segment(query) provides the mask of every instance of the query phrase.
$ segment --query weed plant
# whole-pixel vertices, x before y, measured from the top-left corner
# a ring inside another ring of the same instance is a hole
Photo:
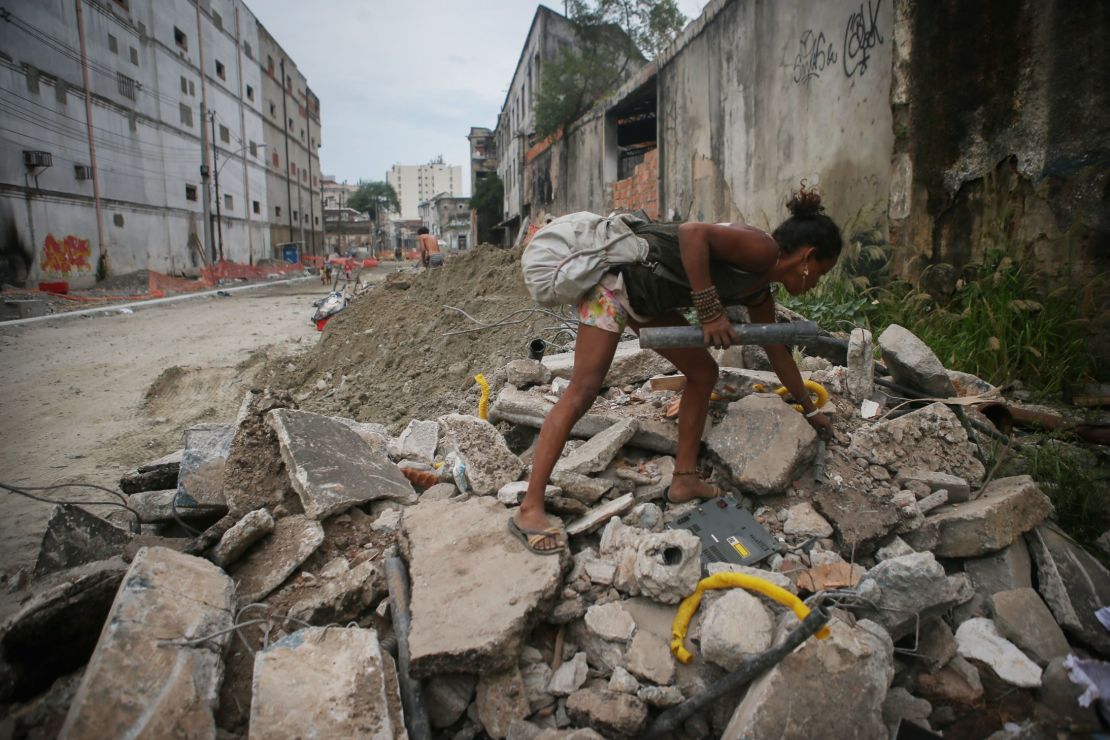
[[[1079,543],[1096,552],[1093,543],[1102,533],[1110,529],[1110,504],[1107,497],[1108,480],[1099,475],[1098,463],[1086,459],[1083,450],[1064,445],[1055,440],[1049,440],[1032,448],[1025,456],[1030,475],[1041,484],[1042,488],[1052,501],[1056,511],[1055,518],[1062,528]]]

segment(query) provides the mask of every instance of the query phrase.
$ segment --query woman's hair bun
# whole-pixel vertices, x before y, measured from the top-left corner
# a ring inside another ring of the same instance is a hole
[[[806,182],[803,180],[798,191],[792,194],[786,205],[792,216],[798,218],[812,217],[823,212],[824,208],[821,203],[821,195],[817,188],[807,188]]]

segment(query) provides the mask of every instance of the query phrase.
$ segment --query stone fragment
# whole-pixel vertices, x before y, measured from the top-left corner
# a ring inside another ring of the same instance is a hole
[[[893,674],[893,644],[881,629],[865,621],[853,627],[837,619],[829,621],[830,635],[826,640],[809,640],[752,683],[722,735],[726,739],[777,737],[871,738],[886,736],[881,711]]]
[[[1019,648],[999,634],[994,622],[989,619],[975,618],[963,622],[958,628],[955,635],[959,654],[964,658],[977,660],[986,664],[1004,681],[1023,688],[1035,688],[1041,685],[1041,668],[1023,654]]]
[[[585,515],[567,525],[566,529],[568,536],[576,536],[593,531],[610,520],[632,509],[636,503],[633,494],[626,494],[600,505],[591,510]]]
[[[369,449],[358,435],[346,426],[328,417],[307,412],[284,408],[270,411],[266,419],[277,436],[282,457],[288,470],[290,481],[300,498],[307,516],[319,520],[344,511],[352,506],[374,500],[388,499],[410,504],[417,499],[411,484],[388,458]]]
[[[904,470],[899,473],[898,482],[907,488],[913,483],[918,483],[928,487],[930,493],[942,490],[948,491],[948,503],[964,503],[972,498],[969,483],[964,479],[957,476],[935,471],[911,470]],[[925,498],[919,494],[918,498]]]
[[[609,690],[623,693],[636,694],[640,688],[640,684],[638,680],[622,666],[615,666],[612,671],[608,685]]]
[[[544,708],[549,707],[556,703],[556,697],[547,690],[553,675],[551,668],[543,661],[523,665],[520,670],[528,699],[530,710],[534,713]]]
[[[848,342],[847,357],[847,374],[846,385],[849,398],[857,403],[870,398],[874,391],[874,375],[873,338],[871,332],[862,328],[852,329]]]
[[[901,476],[903,471],[936,470],[960,477],[976,485],[981,481],[985,472],[981,462],[976,458],[966,432],[954,413],[944,404],[935,403],[891,420],[878,422],[855,431],[847,452],[850,457],[863,459],[870,463],[884,466]]]
[[[625,667],[633,675],[640,679],[659,685],[668,685],[672,683],[675,675],[675,663],[667,641],[646,630],[638,630],[633,637],[625,658]]]
[[[643,686],[636,693],[637,697],[648,705],[657,708],[663,709],[676,706],[686,700],[680,689],[675,686]]]
[[[387,684],[383,654],[375,630],[359,628],[311,627],[289,634],[255,656],[249,738],[294,737],[399,737],[405,728],[395,726],[388,707],[399,700]]]
[[[565,662],[555,670],[547,686],[547,691],[554,696],[568,696],[578,690],[586,681],[588,672],[587,657],[584,652],[577,652],[571,660]]]
[[[1030,551],[1036,565],[1038,590],[1060,625],[1073,638],[1098,651],[1104,656],[1110,656],[1110,632],[1100,623],[1094,612],[1110,603],[1110,571],[1053,525],[1046,524],[1037,528],[1026,536]]]
[[[479,497],[463,502],[423,502],[405,509],[402,520],[402,545],[409,565],[412,588],[409,645],[412,671],[418,678],[448,672],[487,672],[505,670],[514,665],[523,637],[543,606],[553,604],[561,588],[562,556],[534,556],[507,530],[508,515],[501,504],[492,498]]]
[[[1054,658],[1066,656],[1070,649],[1063,632],[1045,603],[1033,588],[1021,588],[994,593],[990,598],[995,624],[1000,634],[1015,644],[1041,666],[1045,666]]]
[[[903,687],[898,686],[890,688],[882,707],[882,718],[887,727],[891,738],[895,737],[895,729],[899,722],[908,721],[925,728],[929,727],[928,719],[933,710],[932,705],[927,700],[916,697],[911,694]]]
[[[814,566],[801,572],[797,576],[797,586],[799,590],[815,593],[820,591],[842,589],[854,589],[859,583],[866,571],[862,566],[845,562],[831,562]]]
[[[296,515],[277,520],[270,535],[251,549],[247,555],[230,566],[228,573],[234,579],[239,602],[245,604],[260,601],[280,585],[320,546],[324,538],[323,527],[319,522],[302,515]]]
[[[914,554],[915,550],[908,545],[899,536],[894,536],[890,543],[878,549],[875,554],[875,558],[879,562],[904,555]]]
[[[832,524],[841,553],[850,558],[853,553],[858,557],[867,555],[874,551],[879,541],[887,537],[900,522],[899,509],[888,498],[869,492],[847,487],[838,487],[835,491],[828,487],[822,487],[815,493],[814,503],[822,515]]]
[[[556,470],[581,474],[600,473],[606,469],[620,450],[635,434],[638,428],[638,422],[634,419],[623,419],[604,430],[576,448],[556,464]]]
[[[224,470],[236,430],[235,426],[219,424],[203,424],[184,430],[184,445],[177,483],[178,495],[175,503],[180,507],[227,506],[223,493]]]
[[[980,676],[975,666],[957,654],[942,668],[934,673],[919,673],[915,679],[915,691],[936,704],[953,704],[961,706],[972,706],[979,702],[984,692]]]
[[[479,678],[476,697],[477,717],[487,735],[496,740],[507,737],[510,724],[515,720],[522,720],[531,714],[531,710],[526,689],[519,669],[512,665],[511,669],[496,673],[483,673]]]
[[[740,589],[734,589],[726,592],[710,604],[701,618],[701,649],[703,658],[729,671],[735,671],[744,660],[769,648],[772,642],[774,625],[770,614],[758,598]]]
[[[586,725],[596,730],[606,737],[629,738],[637,736],[646,725],[648,714],[647,706],[636,696],[607,690],[581,689],[567,698],[566,709],[573,723],[580,725]]]
[[[1065,663],[1066,658],[1058,657],[1049,662],[1042,674],[1042,687],[1035,692],[1039,706],[1048,715],[1047,719],[1054,725],[1083,736],[1097,732],[1102,728],[1097,715],[1094,701],[1085,707],[1080,704],[1079,699],[1085,689],[1071,681]]]
[[[389,446],[390,455],[396,459],[404,459],[420,461],[430,464],[435,461],[435,456],[439,441],[439,425],[436,421],[412,419],[393,444]]]
[[[1010,545],[996,552],[977,558],[964,560],[964,568],[977,592],[988,597],[1000,591],[1032,587],[1032,566],[1029,551],[1024,538],[1019,537]]]
[[[166,523],[181,520],[188,522],[218,517],[223,509],[216,507],[189,507],[176,505],[177,488],[163,490],[148,490],[135,493],[128,497],[128,505],[137,512],[143,523]]]
[[[183,450],[178,450],[141,466],[134,471],[123,476],[119,481],[120,490],[128,495],[143,491],[175,489],[177,485]]]
[[[948,576],[931,552],[920,552],[885,560],[870,570],[860,583],[861,591],[877,585],[880,609],[865,609],[867,616],[882,625],[897,640],[914,631],[918,622],[917,614],[923,619],[940,613],[971,598],[971,588],[964,575]]]
[[[390,438],[384,425],[376,423],[359,422],[353,419],[342,417],[331,417],[351,429],[362,439],[373,452],[388,454],[388,447]]]
[[[460,414],[451,414],[439,417],[440,443],[439,452],[443,457],[454,452],[465,464],[465,476],[474,493],[484,496],[493,495],[504,485],[518,479],[523,469],[523,465],[518,457],[512,453],[503,437],[492,424],[476,417]]]
[[[808,422],[777,396],[751,395],[729,405],[727,416],[706,432],[704,442],[707,450],[719,461],[737,487],[743,492],[758,495],[782,493],[813,460],[817,450],[817,436]]]
[[[371,530],[375,532],[388,534],[396,531],[400,524],[401,514],[400,510],[396,509],[387,509],[376,518],[371,525]]]
[[[724,572],[742,573],[764,579],[789,592],[796,595],[798,591],[797,586],[791,578],[783,574],[751,566],[746,566],[730,563],[718,562],[708,564],[706,568],[708,575]]]
[[[420,496],[420,500],[428,502],[433,501],[443,501],[451,498],[458,494],[458,488],[452,483],[438,483],[424,491]]]
[[[633,595],[642,594],[661,603],[676,604],[693,592],[701,576],[701,539],[688,530],[679,529],[647,534],[636,539],[631,569],[621,568],[619,559],[614,583],[619,590]]]
[[[832,536],[834,530],[830,523],[818,514],[810,502],[801,502],[789,508],[783,530],[788,535],[823,538]]]
[[[635,630],[635,623],[632,617],[625,609],[621,601],[614,601],[604,604],[596,604],[588,608],[585,615],[585,624],[588,629],[599,637],[606,640],[625,641],[631,639]]]
[[[265,509],[258,509],[245,515],[229,529],[224,534],[210,554],[210,560],[221,568],[226,568],[243,556],[252,545],[272,532],[275,526],[274,520],[270,512]]]
[[[656,375],[668,375],[675,372],[674,365],[654,351],[642,349],[637,339],[618,343],[613,360],[603,382],[606,387],[639,385]],[[541,360],[553,377],[570,379],[574,364],[574,352],[548,354]]]
[[[91,738],[146,736],[214,737],[216,730],[214,715],[222,673],[221,652],[229,638],[235,601],[231,579],[207,561],[163,548],[141,548],[127,571],[60,733],[63,738]],[[175,642],[216,635],[203,642],[187,645]]]
[[[61,504],[54,507],[43,536],[33,574],[36,579],[63,570],[119,556],[131,539],[130,533],[75,505]]]
[[[934,673],[946,665],[957,653],[957,645],[953,632],[947,623],[939,616],[922,621],[917,643],[916,656],[925,666],[930,673]]]
[[[371,560],[366,560],[349,570],[330,578],[319,578],[317,587],[312,594],[302,598],[289,608],[290,616],[314,625],[343,624],[356,620],[386,591],[381,565]]]
[[[941,489],[919,500],[916,504],[919,511],[923,514],[927,514],[948,502],[948,491]]]
[[[432,727],[440,729],[453,725],[467,710],[475,693],[478,677],[473,674],[443,674],[431,677],[422,683],[423,699]]]
[[[957,505],[947,505],[938,509],[927,518],[924,525],[917,531],[906,535],[906,541],[915,548],[932,550],[938,557],[975,557],[1004,548],[1048,517],[1052,511],[1051,502],[1028,475],[993,480],[976,500]]]
[[[594,504],[613,488],[613,482],[603,478],[596,478],[567,471],[556,470],[551,474],[551,483],[560,488],[565,495],[589,505]]]
[[[896,324],[891,324],[879,335],[878,340],[883,359],[895,383],[921,391],[932,397],[947,398],[956,396],[956,391],[943,365],[930,348],[910,331]]]
[[[528,358],[521,358],[508,362],[505,367],[507,382],[516,387],[521,388],[531,385],[539,385],[549,383],[552,376],[550,371],[541,361]]]

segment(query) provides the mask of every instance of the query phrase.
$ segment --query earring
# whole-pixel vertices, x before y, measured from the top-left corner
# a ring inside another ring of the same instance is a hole
[[[802,274],[803,280],[802,285],[804,289],[808,281],[809,273],[808,260],[802,262]]]

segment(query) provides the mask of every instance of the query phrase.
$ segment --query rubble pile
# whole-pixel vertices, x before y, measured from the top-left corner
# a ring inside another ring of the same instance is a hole
[[[671,737],[893,737],[901,723],[963,737],[1041,731],[1086,733],[1099,729],[1098,695],[1071,678],[1110,658],[1110,571],[1052,524],[1052,503],[1028,475],[992,476],[958,415],[939,401],[889,417],[861,418],[860,403],[896,406],[873,382],[874,365],[860,360],[858,336],[847,368],[809,357],[804,375],[828,388],[835,436],[827,445],[772,389],[778,384],[766,371],[725,365],[705,434],[701,472],[750,510],[778,550],[752,566],[703,561],[705,541],[678,521],[700,504],[668,504],[678,426],[665,412],[682,387],[668,363],[630,343],[622,345],[604,390],[573,434],[545,492],[548,511],[565,522],[570,549],[556,556],[533,555],[506,527],[523,495],[538,428],[566,385],[572,356],[506,359],[487,422],[475,415],[477,405],[413,419],[400,429],[304,410],[296,394],[258,389],[249,393],[234,426],[191,429],[181,454],[141,468],[125,480],[144,524],[140,535],[72,507],[59,507],[44,541],[32,588],[2,627],[0,673],[8,734],[129,735],[404,737],[426,730],[434,738],[629,738],[643,736],[665,712],[705,693],[746,662],[780,644],[799,623],[796,613],[765,596],[737,589],[707,591],[681,644],[693,654],[685,664],[671,651],[676,610],[707,572],[752,574],[804,599],[817,595],[833,613],[825,639],[811,638],[745,687],[716,699],[681,723]],[[903,331],[879,337],[879,347],[899,382],[932,394],[943,389],[935,358]],[[730,350],[721,360],[743,361],[745,353]],[[457,391],[474,365],[458,370]]]

